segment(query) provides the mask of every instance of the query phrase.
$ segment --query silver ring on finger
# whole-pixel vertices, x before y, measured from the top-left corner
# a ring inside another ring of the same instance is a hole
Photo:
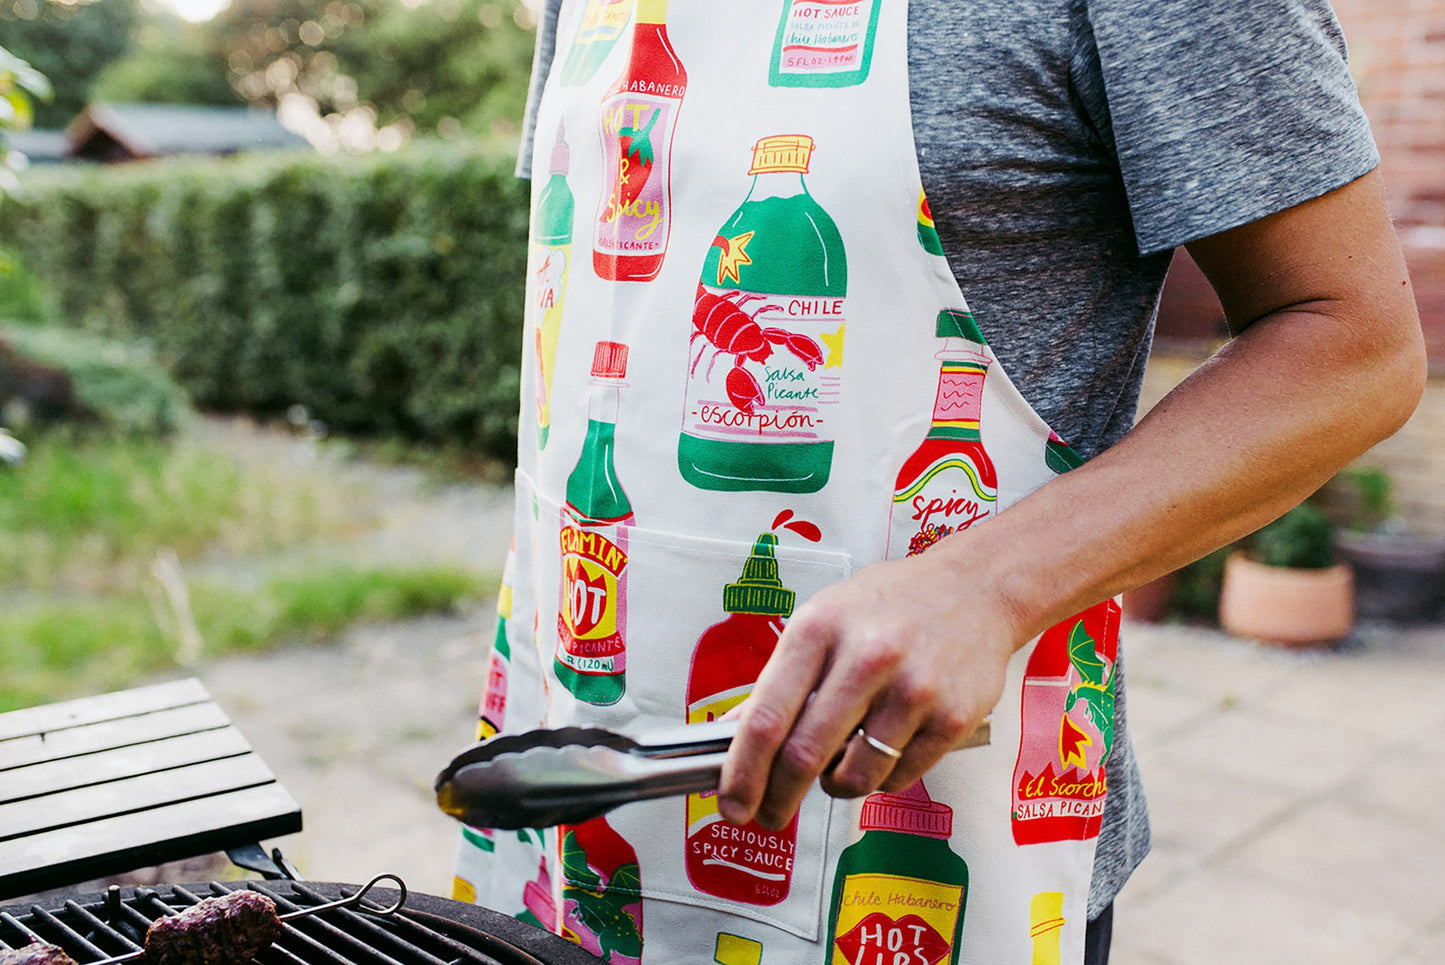
[[[859,727],[856,731],[856,736],[860,738],[870,747],[895,761],[900,760],[903,756],[903,751],[892,746],[868,734],[863,728]]]

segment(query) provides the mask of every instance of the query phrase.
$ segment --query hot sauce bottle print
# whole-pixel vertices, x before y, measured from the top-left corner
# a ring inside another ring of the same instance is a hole
[[[1032,965],[1061,965],[1061,930],[1066,921],[1062,916],[1064,893],[1055,891],[1033,894],[1030,905],[1030,936],[1032,940]]]
[[[562,892],[561,923],[563,936],[612,965],[639,965],[643,947],[643,911],[640,868],[635,851],[603,816],[575,825],[561,825],[558,829],[561,844]]]
[[[928,203],[924,191],[920,187],[917,220],[917,236],[921,247],[930,254],[940,256],[944,254],[942,243]]]
[[[969,880],[968,866],[947,844],[952,830],[952,809],[930,799],[921,780],[899,794],[877,793],[865,799],[860,818],[861,838],[842,852],[836,868],[824,965],[935,965],[958,962]]]
[[[696,488],[733,491],[756,490],[804,493],[821,490],[829,476],[835,433],[832,423],[841,395],[847,265],[842,240],[834,221],[812,197],[804,182],[815,143],[806,134],[765,137],[754,145],[751,191],[719,231],[705,257],[693,313],[682,429],[678,448],[679,470]]]
[[[1077,452],[1055,433],[1051,431],[1045,446],[1045,462],[1049,469],[1056,474],[1060,475],[1082,465],[1084,460],[1079,456]]]
[[[886,557],[892,559],[918,554],[949,534],[970,527],[996,511],[998,482],[995,467],[982,442],[979,426],[983,388],[990,360],[983,337],[970,313],[946,309],[938,314],[935,334],[946,341],[937,356],[941,361],[931,427],[920,446],[904,463],[897,476],[890,518]]]
[[[580,86],[591,79],[621,37],[633,8],[634,0],[588,0],[562,68],[560,83],[566,87]]]
[[[785,0],[775,40],[769,76],[770,86],[842,87],[862,84],[867,77],[882,0]]]
[[[595,224],[593,262],[598,277],[615,281],[648,281],[656,276],[663,263],[671,227],[670,166],[673,133],[687,84],[686,72],[668,40],[666,25],[667,0],[638,0],[632,47],[626,68],[602,101],[600,134],[604,169],[604,187]]]
[[[530,317],[538,366],[536,385],[538,420],[538,448],[545,448],[549,434],[551,391],[570,263],[575,201],[566,179],[569,165],[569,152],[563,128],[560,124],[551,157],[549,178],[541,193],[531,231],[531,262],[528,279],[527,312]]]
[[[508,624],[512,616],[513,586],[515,567],[515,541],[507,556],[497,603],[497,625],[492,648],[488,658],[487,674],[479,707],[477,740],[487,740],[504,727],[511,653],[507,635]]]
[[[694,651],[688,677],[687,705],[688,723],[706,722],[721,716],[747,698],[783,631],[783,620],[792,614],[796,594],[782,584],[774,551],[779,539],[775,532],[784,528],[816,543],[822,536],[816,525],[794,518],[791,509],[776,516],[771,531],[759,535],[738,579],[723,589],[722,608],[729,616],[703,633]],[[697,891],[734,901],[757,905],[772,905],[784,900],[790,891],[798,816],[783,830],[771,831],[753,822],[740,827],[726,823],[718,814],[715,792],[688,795],[686,802],[686,866],[689,880]]]
[[[625,691],[626,607],[628,535],[633,522],[633,510],[616,474],[613,462],[616,423],[628,351],[626,344],[598,341],[591,370],[592,385],[587,432],[579,461],[567,480],[565,505],[561,511],[560,543],[562,572],[554,669],[561,684],[582,701],[600,706],[618,702]]]
[[[1099,834],[1107,790],[1104,766],[1112,747],[1114,734],[1115,668],[1121,612],[1117,603],[1109,599],[1049,629],[1042,635],[1027,663],[1022,692],[1020,746],[1012,783],[1012,825],[1014,841],[1020,845],[1092,838]]]

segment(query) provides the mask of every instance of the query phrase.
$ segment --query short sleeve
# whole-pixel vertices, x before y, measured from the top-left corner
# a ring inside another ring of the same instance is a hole
[[[1342,186],[1373,169],[1380,160],[1347,66],[1344,36],[1326,0],[1087,0],[1088,18],[1097,50],[1115,147],[1141,254],[1156,252],[1273,214]]]
[[[550,71],[555,52],[558,21],[561,0],[546,0],[539,13],[532,67],[515,172],[516,177],[530,179],[537,111],[545,81]]]

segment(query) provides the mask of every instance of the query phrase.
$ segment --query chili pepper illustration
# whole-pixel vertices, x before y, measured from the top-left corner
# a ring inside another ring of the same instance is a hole
[[[632,211],[653,169],[655,156],[650,134],[662,113],[661,108],[654,108],[646,124],[639,130],[634,123],[618,128],[617,135],[619,142],[618,167],[615,178],[612,198],[601,220],[605,222],[612,221],[621,214]]]
[[[692,342],[700,336],[718,351],[714,354],[732,354],[735,366],[726,374],[725,385],[730,402],[749,416],[766,398],[756,378],[744,366],[744,361],[767,362],[775,345],[783,345],[811,371],[824,361],[819,346],[810,337],[779,328],[759,326],[754,317],[765,311],[783,311],[779,305],[763,305],[750,314],[741,307],[748,301],[765,297],[759,294],[734,291],[719,295],[711,292],[699,283],[694,308]],[[704,353],[700,350],[690,370],[694,372]]]

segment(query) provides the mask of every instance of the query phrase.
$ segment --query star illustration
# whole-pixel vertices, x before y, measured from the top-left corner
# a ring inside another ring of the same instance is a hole
[[[734,284],[739,284],[739,267],[753,263],[746,252],[746,247],[756,232],[749,231],[729,239],[717,235],[713,244],[721,249],[718,264],[718,286],[722,285],[725,278],[731,278]]]
[[[840,323],[840,327],[835,333],[829,334],[825,332],[819,336],[828,348],[828,354],[824,365],[824,369],[837,367],[841,369],[844,341],[845,323]]]

